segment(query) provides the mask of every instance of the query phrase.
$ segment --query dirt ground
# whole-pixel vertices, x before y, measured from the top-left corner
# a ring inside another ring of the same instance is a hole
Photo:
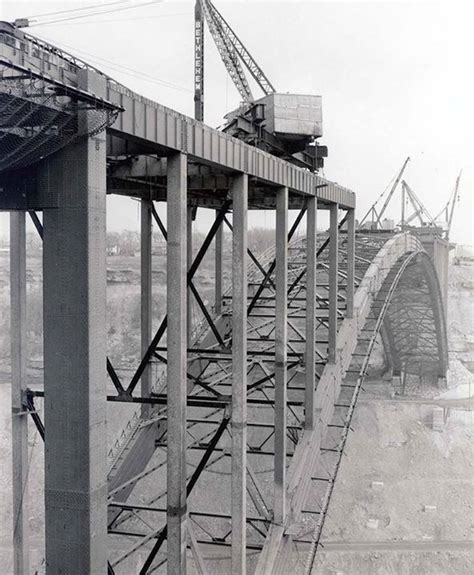
[[[431,402],[423,403],[423,397],[437,395],[427,390],[422,390],[407,398],[393,398],[393,389],[389,384],[372,381],[367,382],[358,404],[353,422],[354,431],[349,437],[331,502],[322,540],[325,547],[318,554],[312,575],[467,575],[473,573],[474,559],[474,410],[474,391],[474,378],[471,370],[474,359],[473,332],[474,291],[466,286],[474,273],[474,265],[463,265],[450,267],[448,320],[450,359],[449,390],[439,390],[437,397],[444,399],[462,398],[467,400],[458,403],[461,409],[446,409],[447,423],[442,431],[432,430],[433,406]]]

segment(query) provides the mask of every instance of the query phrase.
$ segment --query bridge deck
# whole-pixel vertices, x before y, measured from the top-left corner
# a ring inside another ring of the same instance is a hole
[[[16,74],[24,74],[26,81],[31,79],[30,74],[43,79],[45,85],[54,81],[56,86],[63,85],[66,89],[73,88],[93,99],[97,95],[79,89],[81,69],[91,70],[105,79],[106,87],[103,101],[115,104],[122,110],[109,130],[109,134],[134,145],[136,149],[164,156],[183,151],[195,163],[217,169],[217,173],[248,173],[258,184],[272,188],[284,186],[296,193],[317,196],[322,204],[338,203],[343,208],[352,208],[356,205],[354,193],[339,185],[240,141],[191,118],[137,94],[86,63],[48,44],[16,30],[16,40],[4,33],[0,33],[0,65],[3,70],[10,70]],[[275,189],[269,193],[275,194]],[[109,146],[109,153],[113,153]]]

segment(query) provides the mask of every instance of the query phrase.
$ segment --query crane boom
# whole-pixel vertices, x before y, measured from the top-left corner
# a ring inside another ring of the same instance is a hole
[[[454,210],[456,199],[458,197],[458,193],[460,180],[462,174],[462,170],[461,170],[457,178],[456,182],[455,189],[452,201],[450,208],[450,212],[448,226],[446,236],[448,240],[452,223],[453,220]]]
[[[435,220],[433,218],[426,207],[411,188],[405,181],[402,181],[402,184],[415,211],[415,213],[405,221],[405,225],[409,223],[416,217],[420,220],[420,224],[424,225],[422,214],[426,216],[432,226],[436,226]]]
[[[406,182],[402,181],[402,185],[404,190],[408,197],[412,206],[415,211],[409,217],[405,219],[404,223],[407,227],[414,219],[418,218],[421,226],[424,224],[423,220],[421,216],[423,213],[423,206],[416,201],[414,196],[410,193],[411,191],[409,187]]]
[[[236,51],[229,36],[227,36],[221,24],[212,11],[210,0],[198,0],[208,25],[212,37],[213,37],[222,60],[234,84],[245,102],[253,102],[254,99],[248,82]]]
[[[378,215],[376,225],[381,225],[381,218],[390,202],[391,199],[402,177],[404,172],[407,165],[410,160],[410,157],[407,157],[397,177],[396,178],[392,187],[383,206]]]
[[[387,207],[402,177],[404,172],[407,165],[410,160],[410,157],[407,157],[402,167],[395,180],[384,204],[382,208],[378,214],[375,208],[376,206],[381,199],[384,195],[385,191],[381,193],[373,205],[369,209],[362,219],[359,224],[360,229],[364,223],[370,215],[374,216],[375,214],[376,219],[375,223],[375,227],[377,230],[380,223],[381,225],[381,218]]]
[[[218,24],[226,37],[228,37],[231,45],[236,53],[240,58],[252,76],[261,88],[265,95],[275,93],[275,89],[271,82],[244,45],[233,30],[210,0],[207,0],[212,15],[214,19]]]

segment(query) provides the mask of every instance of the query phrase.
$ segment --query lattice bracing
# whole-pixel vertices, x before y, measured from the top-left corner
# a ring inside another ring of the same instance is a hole
[[[82,137],[93,136],[99,133],[114,122],[120,109],[109,106],[104,106],[102,101],[68,88],[32,72],[16,70],[4,63],[0,63],[0,172],[21,168],[35,163]]]

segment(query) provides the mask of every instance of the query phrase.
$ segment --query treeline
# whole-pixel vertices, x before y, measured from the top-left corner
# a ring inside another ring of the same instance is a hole
[[[120,232],[107,232],[107,253],[111,256],[117,255],[128,256],[134,256],[140,253],[140,231],[125,230]],[[275,231],[267,228],[254,228],[249,230],[248,239],[249,248],[256,253],[264,251],[273,245],[275,240]],[[152,251],[154,255],[164,255],[166,252],[166,243],[160,232],[157,229],[152,236]],[[205,234],[201,232],[193,232],[193,246],[194,250],[201,245],[205,238]],[[230,231],[226,229],[224,232],[224,247],[225,251],[231,251],[232,237]]]
[[[132,230],[124,230],[119,232],[115,231],[107,232],[106,241],[106,246],[108,255],[136,256],[140,251],[140,232]],[[254,228],[249,230],[248,239],[249,248],[256,253],[264,251],[273,245],[275,238],[275,231],[267,228]],[[40,255],[42,248],[42,241],[36,231],[31,231],[27,233],[27,253],[30,255]],[[154,230],[152,238],[153,251],[155,255],[160,255],[166,253],[166,244],[159,230]],[[229,229],[224,229],[224,247],[226,251],[231,250],[232,237]],[[193,232],[193,243],[194,249],[202,243],[205,238],[205,234],[201,232]],[[8,249],[8,238],[4,237],[0,243],[0,248]]]

